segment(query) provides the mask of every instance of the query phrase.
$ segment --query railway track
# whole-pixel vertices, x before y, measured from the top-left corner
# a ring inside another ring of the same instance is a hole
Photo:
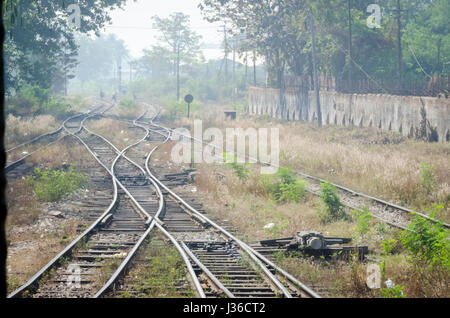
[[[145,124],[154,129],[146,128],[135,120],[134,125],[146,131],[145,137],[121,151],[105,138],[90,131],[84,125],[85,121],[96,115],[89,115],[68,121],[64,127],[67,132],[85,145],[87,149],[110,174],[114,190],[114,199],[102,215],[81,235],[23,286],[8,297],[103,297],[114,294],[125,279],[136,255],[155,226],[177,250],[184,261],[197,297],[216,297],[224,294],[229,297],[273,297],[277,296],[292,297],[318,297],[318,295],[223,228],[215,223],[193,207],[192,199],[182,199],[151,173],[149,166],[152,153],[157,150],[157,146],[145,157],[139,151],[131,160],[126,154],[132,149],[138,149],[146,140],[160,143],[168,141],[171,132],[163,133],[161,129],[154,127],[151,121]],[[132,292],[132,286],[128,285],[127,292]],[[107,282],[103,278],[110,277]]]
[[[382,221],[391,226],[405,230],[410,222],[414,215],[418,215],[426,219],[436,222],[437,220],[430,217],[423,213],[414,211],[408,208],[365,194],[311,175],[295,170],[297,175],[308,181],[306,188],[307,191],[317,196],[321,193],[321,183],[329,183],[336,187],[342,203],[349,209],[362,211],[367,208],[372,214],[372,216]],[[219,150],[220,148],[198,139],[191,136],[180,134],[194,142],[201,143],[206,147],[214,147]],[[276,168],[282,168],[281,166],[266,162],[262,162],[255,158],[247,156],[245,158],[264,165]],[[171,133],[175,130],[156,124],[154,124],[157,129],[165,129]],[[444,222],[443,226],[450,229],[450,224]]]
[[[140,217],[135,208],[122,189],[118,189],[115,179],[111,176],[110,180],[114,189],[113,201],[102,215],[95,220],[93,224],[18,290],[9,295],[9,297],[85,297],[90,296],[98,290],[97,286],[102,283],[99,279],[106,268],[110,268],[114,263],[125,255],[138,239],[139,235],[145,231],[145,221]],[[101,165],[112,164],[117,154],[117,150],[97,138],[85,133],[82,137],[78,137],[83,143],[89,145],[98,152],[97,159]],[[90,117],[86,114],[82,114],[73,117],[63,123],[67,133],[74,136],[82,130],[83,122]]]
[[[5,165],[5,173],[7,173],[9,179],[14,179],[23,175],[33,169],[33,165],[25,160],[37,152],[39,152],[64,139],[68,136],[67,129],[73,129],[68,123],[75,122],[80,118],[84,118],[94,113],[103,113],[110,109],[113,105],[103,104],[105,105],[96,106],[84,113],[76,114],[67,118],[61,125],[59,128],[53,131],[36,137],[28,141],[14,147],[6,151],[7,157],[7,161]]]
[[[179,196],[160,180],[166,181],[174,186],[183,186],[188,176],[181,176],[181,182],[173,179],[173,175],[155,176],[150,169],[151,154],[159,148],[155,147],[146,159],[146,169],[148,174],[160,187],[166,198],[166,209],[161,218],[168,233],[178,241],[190,258],[199,280],[203,277],[207,277],[205,296],[217,296],[223,294],[229,297],[260,297],[264,296],[305,297],[318,297],[318,295],[278,267],[262,255],[253,250],[246,244],[235,237],[226,229],[213,221],[195,208],[195,203],[188,192]],[[162,127],[155,127],[152,120],[146,121],[141,119],[138,124],[146,126],[149,131],[165,137],[164,143],[170,138],[170,132]]]

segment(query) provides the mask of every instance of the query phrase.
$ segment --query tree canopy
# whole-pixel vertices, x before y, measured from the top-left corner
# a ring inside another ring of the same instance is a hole
[[[208,21],[222,21],[232,25],[230,32],[234,34],[245,34],[247,39],[242,51],[252,48],[265,58],[269,73],[269,80],[274,85],[281,86],[280,77],[285,70],[295,75],[311,74],[311,32],[309,22],[310,8],[314,19],[317,43],[317,58],[319,71],[323,74],[331,75],[338,79],[346,79],[351,66],[353,78],[370,78],[374,80],[391,79],[397,77],[398,23],[400,21],[401,53],[401,64],[405,79],[421,79],[435,75],[445,75],[449,73],[450,49],[450,21],[447,16],[450,11],[450,2],[446,0],[381,0],[377,2],[381,9],[381,19],[379,27],[370,28],[366,22],[371,13],[367,11],[372,0],[235,0],[202,0],[199,7]],[[350,63],[349,38],[352,44],[352,63]],[[400,20],[397,20],[398,10],[400,4]],[[350,28],[353,32],[350,39]]]
[[[67,75],[75,66],[73,59],[78,54],[78,48],[75,41],[76,32],[86,33],[91,32],[98,33],[106,23],[110,21],[109,10],[120,7],[127,1],[123,0],[81,0],[76,3],[80,9],[80,22],[79,29],[74,29],[70,22],[70,18],[73,13],[64,0],[37,0],[33,1],[17,0],[3,0],[5,28],[6,32],[4,46],[5,76],[5,86],[10,94],[26,84],[39,85],[45,88],[50,88],[55,83],[60,82],[61,74]]]

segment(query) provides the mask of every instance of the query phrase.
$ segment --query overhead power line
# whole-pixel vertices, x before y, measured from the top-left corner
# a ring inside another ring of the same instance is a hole
[[[432,75],[431,77],[428,73],[427,74],[420,63],[416,57],[415,53],[414,52],[408,44],[408,47],[412,54],[416,62],[419,66],[424,74],[429,78],[432,79]]]

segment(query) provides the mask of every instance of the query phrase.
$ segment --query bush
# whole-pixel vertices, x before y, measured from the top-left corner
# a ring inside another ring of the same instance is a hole
[[[301,198],[305,196],[307,192],[306,189],[307,182],[303,180],[297,179],[294,172],[291,168],[280,168],[276,174],[271,176],[264,176],[263,181],[264,188],[266,192],[272,199],[278,203],[294,202],[298,203]]]
[[[367,208],[363,208],[362,211],[357,210],[353,210],[351,211],[353,218],[357,219],[357,224],[356,228],[357,232],[361,235],[366,234],[370,229],[370,223],[372,219],[372,215],[370,211],[369,212]]]
[[[404,298],[406,297],[403,292],[404,286],[398,285],[391,288],[380,288],[379,293],[380,293],[380,297],[387,298]]]
[[[323,210],[319,210],[318,213],[321,220],[325,223],[345,218],[346,216],[344,210],[344,206],[341,202],[338,195],[337,196],[337,191],[336,187],[328,183],[321,183],[321,192],[320,196],[325,206]]]
[[[88,104],[86,100],[80,95],[74,95],[66,98],[68,103],[70,104],[70,106],[73,110],[80,111],[88,106]]]
[[[446,270],[450,270],[450,242],[449,237],[450,231],[444,228],[443,222],[438,220],[434,221],[415,215],[415,216],[405,231],[402,232],[401,237],[401,241],[409,253],[412,258],[413,263],[422,265],[426,265],[431,267],[438,266],[445,268]],[[443,206],[433,205],[433,210],[429,217],[436,218],[443,208]]]
[[[17,115],[22,115],[31,113],[35,113],[41,109],[42,105],[48,101],[50,97],[50,89],[43,89],[36,85],[34,86],[27,86],[25,87],[7,101],[8,107],[7,106],[8,112]]]
[[[61,116],[67,112],[69,105],[62,96],[50,96],[50,89],[43,89],[36,85],[34,86],[27,86],[7,101],[8,106],[7,109],[9,113],[18,115],[33,114],[49,114],[57,116]]]
[[[39,111],[42,113],[55,115],[56,117],[64,115],[67,111],[69,106],[62,97],[50,97],[48,101],[41,106],[41,110]]]
[[[38,200],[48,202],[56,201],[67,196],[70,193],[76,190],[82,186],[87,182],[88,178],[87,176],[80,173],[75,172],[72,166],[66,171],[49,169],[42,171],[38,168],[36,168],[32,176],[27,176],[26,180],[28,184],[32,186],[35,195]]]
[[[136,107],[137,105],[137,103],[131,98],[127,96],[123,96],[120,100],[119,103],[119,107],[124,110],[129,110]]]
[[[180,100],[172,100],[168,102],[168,109],[169,117],[173,119],[180,117],[187,116],[187,105],[184,101]],[[191,106],[191,110],[192,112],[192,108]]]
[[[238,177],[240,179],[247,179],[250,173],[250,170],[248,169],[246,164],[239,164],[236,162],[228,163],[228,165],[232,168],[234,172]]]
[[[307,182],[303,180],[298,180],[293,183],[289,184],[285,183],[280,184],[280,191],[278,195],[277,193],[278,198],[275,200],[279,203],[292,202],[299,203],[300,199],[300,198],[304,197],[307,193],[306,188]]]
[[[171,119],[181,118],[183,117],[187,117],[188,108],[188,104],[183,100],[185,99],[175,100],[177,99],[173,99],[165,102],[168,106],[168,114]],[[194,114],[202,110],[203,106],[203,104],[197,100],[194,100],[190,105],[190,117]]]

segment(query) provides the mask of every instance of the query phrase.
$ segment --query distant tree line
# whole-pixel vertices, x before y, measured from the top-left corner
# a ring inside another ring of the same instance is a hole
[[[448,76],[450,68],[450,20],[448,16],[450,9],[450,0],[378,0],[374,9],[372,0],[203,0],[199,6],[207,20],[211,22],[221,21],[229,25],[229,33],[240,36],[245,39],[240,47],[241,51],[255,50],[258,54],[264,57],[269,76],[268,81],[270,86],[282,88],[285,74],[289,73],[297,76],[312,75],[311,34],[313,22],[317,45],[316,50],[317,67],[320,73],[332,76],[339,80],[348,80],[369,79],[382,82],[387,79],[394,79],[398,82],[423,79],[430,80],[436,76]]]

